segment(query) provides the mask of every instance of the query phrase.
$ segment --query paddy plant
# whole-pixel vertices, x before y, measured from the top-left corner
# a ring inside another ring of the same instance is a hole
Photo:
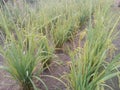
[[[59,48],[61,48],[64,43],[65,42],[72,37],[73,37],[73,33],[74,35],[79,29],[81,23],[82,26],[82,23],[86,22],[87,19],[89,14],[88,12],[89,6],[89,1],[87,0],[83,1],[85,0],[80,1],[78,0],[60,0],[62,1],[56,0],[55,1],[53,0],[49,1],[49,2],[45,0],[46,1],[38,1],[36,0],[37,3],[33,3],[35,4],[32,6],[26,2],[22,1],[21,4],[14,2],[14,4],[9,3],[5,5],[6,9],[1,10],[1,14],[0,16],[1,20],[0,22],[3,32],[8,33],[5,31],[10,31],[14,32],[16,28],[22,28],[26,30],[31,29],[29,28],[34,28],[34,30],[39,31],[39,32],[44,34],[45,35],[50,33],[52,37],[56,47]],[[61,37],[58,36],[61,35]],[[87,18],[86,16],[87,14]],[[84,19],[85,17],[85,21]],[[49,36],[48,38],[50,38]]]
[[[94,19],[95,21],[94,26],[91,21],[88,27],[87,27],[85,39],[84,44],[84,45],[82,48],[81,46],[77,48],[73,51],[70,51],[71,62],[70,65],[70,74],[69,72],[67,76],[68,84],[68,88],[69,86],[71,90],[105,90],[105,86],[106,87],[112,90],[112,87],[111,87],[106,84],[106,80],[110,79],[116,76],[118,76],[119,78],[120,72],[118,71],[118,67],[120,67],[120,61],[119,63],[120,58],[120,54],[117,55],[111,58],[109,58],[109,61],[106,61],[106,59],[111,56],[109,56],[109,52],[111,52],[112,54],[113,55],[113,52],[110,50],[113,49],[113,45],[112,43],[115,38],[117,34],[117,32],[115,32],[115,27],[119,21],[120,20],[120,16],[115,22],[115,16],[113,16],[113,14],[110,13],[110,6],[108,7],[102,4],[100,5],[99,3],[98,9],[97,7],[94,13]],[[112,15],[112,17],[110,16]],[[81,44],[81,41],[80,42]]]
[[[111,59],[112,58],[109,58],[109,62],[105,60],[108,58],[106,57],[110,57],[108,53],[112,48],[111,46],[112,46],[110,37],[111,37],[110,33],[102,32],[98,35],[95,40],[95,35],[94,29],[89,29],[92,31],[88,31],[88,33],[89,39],[86,40],[83,48],[79,47],[74,50],[76,51],[71,51],[70,54],[71,59],[70,68],[70,73],[68,75],[68,86],[73,90],[104,90],[104,87],[110,88],[111,90],[111,87],[106,84],[105,81],[114,77],[120,75],[120,72],[116,69],[118,68],[120,64],[119,59],[120,61],[120,55],[118,55]],[[111,53],[113,53],[112,51]]]
[[[42,83],[47,90],[47,87],[40,77],[38,77],[46,67],[48,67],[51,62],[55,48],[62,48],[63,44],[68,40],[72,38],[79,28],[88,22],[89,25],[86,28],[86,32],[85,39],[83,47],[79,47],[74,51],[70,52],[71,61],[70,66],[70,72],[67,77],[68,83],[68,87],[72,90],[102,90],[106,86],[105,81],[115,76],[120,74],[117,70],[120,62],[118,61],[120,56],[112,57],[111,62],[107,62],[106,59],[109,55],[109,52],[113,50],[113,46],[112,42],[114,38],[113,32],[116,25],[119,20],[115,21],[114,15],[110,12],[110,7],[111,3],[107,1],[104,2],[96,0],[51,0],[49,1],[45,0],[41,0],[34,4],[34,5],[23,3],[23,7],[21,9],[18,5],[6,4],[5,7],[0,9],[0,27],[1,31],[5,33],[5,36],[3,33],[2,39],[4,36],[4,45],[0,49],[0,53],[4,58],[4,66],[0,68],[2,68],[8,72],[16,81],[20,86],[24,90],[33,90],[31,89],[37,90],[37,87],[35,85],[34,80],[37,79]],[[56,78],[54,77],[45,75],[48,77]]]
[[[37,90],[37,87],[35,86],[34,79],[38,79],[46,88],[46,90],[47,90],[47,86],[45,84],[38,76],[44,69],[43,67],[44,63],[45,63],[51,58],[52,58],[53,53],[51,52],[51,48],[52,47],[48,46],[47,38],[41,34],[35,34],[32,32],[25,32],[21,30],[15,35],[14,33],[10,34],[7,38],[6,36],[4,47],[1,46],[0,51],[1,54],[4,58],[4,67],[3,65],[2,69],[6,70],[17,83],[22,89],[23,90]]]
[[[75,19],[70,16],[66,17],[62,17],[56,20],[58,21],[55,23],[56,24],[52,26],[51,32],[53,36],[53,38],[56,48],[62,48],[62,47],[64,43],[65,42],[71,37],[75,29],[75,24],[74,26],[75,22],[74,24],[75,20]]]

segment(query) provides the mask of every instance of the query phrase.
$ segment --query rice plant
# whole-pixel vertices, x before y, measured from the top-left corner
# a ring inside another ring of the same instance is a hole
[[[20,3],[24,4],[22,6],[16,5],[12,5],[11,7],[11,4],[7,5],[5,5],[6,9],[5,10],[1,10],[1,20],[0,25],[1,23],[1,29],[2,27],[3,31],[6,31],[7,28],[4,26],[7,25],[8,29],[12,31],[14,31],[16,26],[13,25],[16,25],[20,28],[25,28],[29,29],[29,24],[31,23],[31,25],[30,27],[34,27],[34,29],[41,32],[45,34],[49,34],[48,33],[52,34],[51,37],[52,35],[54,39],[53,40],[57,48],[61,48],[65,41],[66,41],[71,38],[74,33],[77,32],[79,27],[81,27],[80,24],[82,25],[82,23],[86,22],[87,19],[89,14],[88,11],[89,11],[88,9],[90,8],[88,4],[89,4],[89,1],[85,0],[87,1],[81,0],[83,1],[73,0],[60,0],[62,1],[56,0],[50,0],[49,2],[45,1],[37,1],[37,4],[36,2],[35,7],[33,6],[31,7],[30,5],[23,1]],[[58,36],[61,35],[61,37]],[[5,22],[7,23],[2,23]]]
[[[120,61],[119,63],[120,58],[120,54],[117,55],[117,56],[110,58],[111,62],[109,61],[108,63],[106,60],[108,56],[109,58],[109,54],[108,54],[112,48],[113,45],[112,42],[115,38],[116,34],[115,33],[115,27],[120,19],[120,17],[116,21],[115,23],[114,20],[115,18],[113,15],[111,19],[110,6],[105,5],[109,3],[110,2],[103,3],[99,2],[98,7],[95,11],[94,14],[94,18],[95,22],[93,26],[91,20],[87,29],[87,31],[86,38],[83,49],[82,47],[78,47],[75,51],[71,51],[70,54],[71,59],[70,68],[70,74],[69,72],[67,76],[68,78],[68,88],[69,86],[71,90],[104,90],[104,87],[107,87],[111,89],[112,90],[112,87],[108,86],[105,82],[107,80],[112,78],[113,77],[120,75],[120,72],[117,70],[120,65]],[[113,34],[114,31],[114,36]],[[113,25],[113,21],[114,23]],[[113,53],[112,51],[111,53]]]
[[[46,88],[46,90],[47,90],[47,88],[43,81],[37,76],[38,71],[39,73],[43,71],[43,62],[46,62],[48,59],[52,57],[52,53],[49,50],[51,49],[48,49],[48,43],[46,37],[41,34],[33,34],[33,32],[30,33],[21,31],[19,32],[19,36],[15,36],[14,34],[10,34],[9,37],[6,37],[5,43],[4,47],[1,47],[0,51],[5,60],[4,59],[4,64],[3,69],[4,69],[8,72],[9,72],[13,79],[15,79],[18,84],[22,87],[22,90],[36,90],[37,88],[36,86],[35,88],[35,84],[33,80],[35,78],[41,81]],[[42,61],[45,60],[47,60],[46,61]],[[38,68],[40,69],[37,69]]]
[[[14,2],[14,4],[9,3],[1,5],[0,12],[0,28],[4,34],[2,34],[2,39],[4,36],[4,45],[1,45],[0,52],[4,58],[4,65],[2,68],[9,72],[10,74],[22,88],[24,90],[30,90],[34,89],[37,90],[37,87],[35,86],[34,79],[38,79],[44,86],[48,90],[47,86],[45,84],[38,75],[50,64],[53,56],[54,48],[62,48],[63,44],[72,37],[74,33],[79,30],[80,27],[85,25],[88,21],[88,27],[86,27],[86,36],[85,40],[84,47],[78,47],[74,52],[70,52],[70,55],[72,62],[70,65],[70,72],[68,76],[68,86],[70,90],[103,90],[106,85],[105,82],[108,79],[120,74],[117,69],[119,66],[119,61],[120,55],[116,56],[111,62],[106,62],[106,58],[110,55],[108,55],[109,51],[112,54],[111,50],[113,45],[112,42],[114,38],[113,34],[116,23],[114,24],[115,19],[110,12],[110,7],[111,3],[110,0],[103,1],[93,0],[49,0],[51,1],[45,0],[37,0],[33,3],[34,0],[27,0],[25,1],[21,1],[22,4],[20,5]],[[55,77],[46,75],[46,77],[51,77],[55,79]],[[59,81],[65,84],[60,79]]]
[[[61,18],[63,17],[59,18],[55,24],[55,26],[53,26],[52,30],[51,28],[51,33],[52,33],[55,45],[57,48],[61,48],[65,41],[67,41],[70,37],[68,36],[72,36],[71,35],[74,31],[74,19],[71,18],[67,19],[63,18],[65,17]]]
[[[7,8],[8,6],[7,7],[6,5],[7,10],[5,13],[3,9],[0,14],[1,14],[1,21],[2,19],[1,25],[5,33],[4,40],[4,46],[1,46],[0,51],[5,60],[4,61],[5,65],[4,63],[3,69],[5,69],[11,75],[13,79],[15,79],[18,84],[22,87],[22,90],[35,90],[38,88],[35,86],[34,79],[38,79],[44,85],[46,89],[47,90],[47,86],[45,84],[38,76],[46,67],[45,66],[49,65],[52,58],[54,49],[50,44],[46,36],[45,36],[41,33],[38,32],[38,30],[36,30],[36,23],[31,23],[31,22],[33,19],[32,15],[35,14],[30,12],[30,14],[26,11],[22,13],[18,12],[17,14],[16,10],[20,10],[19,8],[15,7],[13,11],[12,8]],[[27,17],[26,19],[22,17],[25,14],[23,13],[28,13],[24,16]],[[10,27],[7,25],[11,24]],[[25,9],[28,10],[28,8]],[[12,28],[12,29],[10,28],[11,26]],[[13,12],[8,12],[11,11]],[[19,16],[20,15],[22,16]]]

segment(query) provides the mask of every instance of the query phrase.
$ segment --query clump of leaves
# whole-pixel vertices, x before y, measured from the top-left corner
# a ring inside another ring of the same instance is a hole
[[[0,48],[1,53],[5,60],[4,61],[5,65],[4,63],[3,69],[10,73],[10,74],[22,88],[24,90],[32,90],[32,89],[36,90],[38,88],[35,85],[34,80],[32,79],[37,79],[41,81],[42,83],[46,88],[46,90],[47,90],[47,86],[45,84],[37,75],[38,71],[39,73],[43,71],[43,64],[41,63],[45,62],[42,60],[47,60],[52,57],[52,55],[51,51],[48,51],[51,49],[48,49],[48,45],[46,37],[41,34],[34,34],[33,32],[29,33],[25,31],[25,32],[21,30],[22,31],[17,32],[13,34],[9,34],[9,36],[7,36],[5,40],[5,46]],[[37,71],[36,69],[39,67],[39,68]]]
[[[73,33],[75,28],[74,27],[75,23],[74,22],[74,18],[67,16],[69,17],[64,16],[66,17],[62,17],[58,19],[57,20],[55,24],[55,26],[54,24],[52,30],[51,28],[51,33],[53,37],[53,40],[55,44],[56,48],[61,48],[63,46],[64,42],[65,42],[72,36],[72,32]]]
[[[120,72],[116,69],[119,67],[120,61],[120,54],[112,58],[110,58],[111,62],[107,62],[106,60],[108,56],[108,53],[113,47],[112,41],[114,40],[116,35],[115,30],[115,26],[116,26],[120,18],[120,16],[117,21],[117,22],[115,22],[114,21],[115,17],[113,16],[111,19],[110,5],[102,5],[104,4],[100,2],[99,1],[98,8],[95,9],[94,16],[95,22],[93,26],[91,20],[90,21],[89,26],[87,29],[87,31],[86,38],[83,49],[82,47],[78,47],[75,51],[71,51],[70,54],[71,59],[70,68],[70,73],[68,73],[68,87],[73,90],[104,90],[104,88],[105,86],[111,89],[111,87],[107,85],[106,85],[105,81],[114,77],[120,75]],[[107,4],[107,2],[105,3]],[[114,23],[113,25],[113,21]],[[114,36],[113,34],[114,32]],[[111,53],[113,53],[112,51]]]

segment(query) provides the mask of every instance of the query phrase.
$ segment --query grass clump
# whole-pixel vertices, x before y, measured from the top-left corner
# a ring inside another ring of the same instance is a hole
[[[110,6],[105,5],[109,3],[109,1],[107,3],[107,1],[103,3],[99,1],[98,8],[95,9],[94,16],[95,23],[91,22],[91,19],[89,25],[89,26],[87,29],[86,39],[83,47],[78,47],[75,51],[71,52],[73,51],[70,52],[71,61],[70,68],[70,72],[67,77],[68,77],[68,88],[69,86],[71,90],[105,90],[104,86],[105,87],[109,87],[107,88],[113,89],[105,83],[105,81],[114,77],[120,75],[120,72],[116,69],[119,67],[120,61],[119,63],[120,55],[118,55],[109,59],[111,61],[106,61],[107,57],[109,57],[109,53],[113,47],[112,41],[114,40],[116,35],[114,30],[116,25],[118,22],[120,18],[120,16],[117,21],[117,22],[114,22],[114,20],[115,18],[113,15],[111,19]],[[114,23],[113,25],[113,21]],[[114,32],[114,36],[113,34]],[[111,53],[113,53],[112,51]]]
[[[53,38],[56,48],[61,48],[63,46],[64,42],[65,42],[71,37],[73,32],[74,32],[74,18],[70,17],[69,16],[67,20],[65,17],[61,18],[63,17],[59,18],[55,24],[55,27],[54,25],[51,31],[51,32],[53,36]]]
[[[4,63],[3,69],[4,69],[8,72],[9,72],[13,79],[15,79],[18,84],[22,87],[22,90],[36,90],[35,84],[33,80],[35,78],[41,81],[46,88],[46,90],[47,90],[47,88],[43,81],[36,75],[39,75],[43,70],[43,62],[45,62],[51,58],[52,56],[52,52],[48,50],[50,50],[50,45],[48,48],[48,45],[47,38],[41,34],[34,34],[33,32],[29,33],[27,32],[23,32],[22,30],[17,33],[18,34],[19,32],[19,36],[16,38],[14,34],[10,34],[9,37],[6,37],[5,43],[4,47],[1,47],[0,51],[5,60]]]
[[[21,3],[23,4],[20,4],[16,2],[14,6],[14,4],[5,4],[5,7],[6,9],[1,10],[1,22],[0,22],[2,30],[6,33],[6,29],[13,31],[15,30],[15,27],[17,26],[17,27],[21,28],[25,28],[29,29],[29,27],[31,27],[45,34],[50,33],[48,32],[52,31],[51,36],[53,36],[55,45],[59,48],[62,47],[63,43],[69,39],[77,30],[78,32],[79,23],[83,23],[88,19],[84,19],[88,14],[89,13],[85,14],[86,13],[89,7],[87,7],[88,6],[88,2],[86,1],[87,2],[75,0],[68,1],[70,0],[63,1],[65,0],[58,1],[60,0],[53,1],[55,0],[52,0],[48,2],[46,1],[35,1],[38,3],[34,3],[31,7],[31,5],[23,1]],[[85,4],[86,8],[83,11],[84,7]],[[60,35],[62,35],[61,37],[57,37]],[[32,24],[31,25],[31,26],[28,25]],[[84,18],[82,17],[85,16]],[[55,28],[52,27],[54,26]],[[20,11],[22,12],[19,12]],[[3,23],[4,22],[6,23]]]

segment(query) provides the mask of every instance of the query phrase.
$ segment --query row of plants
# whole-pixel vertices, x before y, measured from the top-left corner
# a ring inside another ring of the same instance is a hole
[[[80,31],[82,26],[86,26],[84,37],[85,38],[83,47],[81,46],[75,49],[75,51],[70,50],[68,53],[71,58],[70,68],[70,72],[65,76],[68,83],[66,84],[60,79],[53,76],[47,75],[46,76],[57,80],[65,85],[67,90],[104,90],[104,86],[110,87],[105,84],[105,81],[115,76],[119,76],[120,72],[116,69],[119,67],[119,61],[120,55],[111,58],[113,62],[106,62],[106,58],[113,55],[114,47],[112,43],[116,36],[115,28],[120,18],[119,16],[118,21],[111,11],[111,7],[112,1],[108,0],[104,1],[104,0],[99,1],[97,0],[52,0],[49,1],[45,0],[44,1],[40,0],[36,1],[38,3],[33,3],[31,4],[23,1],[14,5],[10,3],[4,4],[6,5],[1,5],[0,12],[0,29],[2,34],[0,37],[3,41],[3,42],[0,48],[0,53],[4,58],[4,66],[0,67],[9,73],[12,77],[20,86],[22,90],[38,90],[34,82],[35,79],[39,80],[44,86],[46,90],[50,90],[39,76],[46,68],[48,68],[54,56],[56,48],[62,48],[63,44],[70,39],[74,37],[78,31]],[[81,43],[81,41],[78,42]]]
[[[70,67],[70,72],[67,76],[69,84],[68,85],[70,88],[70,90],[105,90],[105,86],[106,87],[110,90],[112,90],[114,89],[110,86],[106,84],[106,80],[108,80],[116,76],[119,78],[120,73],[118,69],[120,66],[120,61],[119,63],[120,58],[120,54],[119,54],[115,56],[114,55],[115,48],[112,42],[114,41],[118,33],[115,29],[115,28],[117,24],[120,19],[120,15],[119,18],[115,20],[116,15],[112,13],[110,7],[110,3],[108,6],[109,0],[106,4],[103,2],[102,2],[98,4],[94,13],[94,21],[90,20],[90,24],[89,25],[86,29],[86,33],[84,45],[83,47],[79,47],[74,50],[75,51],[70,51],[71,62]],[[107,60],[109,56],[109,61],[107,61]],[[79,41],[80,43],[82,42],[80,41]],[[112,83],[114,83],[113,81]]]
[[[71,0],[72,1],[64,0],[60,0],[62,1],[56,0],[57,1],[52,0],[48,2],[46,1],[42,1],[42,0],[37,2],[37,6],[36,4],[32,6],[29,5],[29,4],[21,2],[23,4],[18,4],[14,6],[11,4],[9,5],[5,4],[1,11],[1,24],[0,22],[1,27],[6,34],[8,30],[14,32],[15,30],[15,28],[21,28],[28,29],[32,27],[33,28],[37,31],[41,32],[42,33],[46,34],[49,32],[53,38],[52,38],[56,47],[59,48],[61,48],[64,42],[68,40],[72,35],[74,33],[80,28],[80,25],[83,25],[87,20],[88,17],[89,19],[89,13],[87,12],[89,9],[89,5],[88,7],[89,1],[85,0],[87,1]],[[55,27],[58,26],[59,24],[59,27]],[[63,35],[60,37],[58,36]],[[31,26],[28,25],[31,24]],[[84,7],[85,6],[87,7]],[[84,9],[86,10],[83,10]],[[3,23],[4,22],[6,23]],[[63,25],[65,26],[62,26]]]

